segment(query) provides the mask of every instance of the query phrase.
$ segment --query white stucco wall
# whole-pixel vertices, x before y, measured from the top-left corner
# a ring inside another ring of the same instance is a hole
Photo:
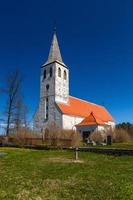
[[[101,132],[107,129],[105,128],[107,127],[101,126],[103,125],[98,125],[96,130],[98,131],[102,131]]]
[[[91,131],[90,132],[96,131],[105,132],[109,129],[111,128],[109,127],[114,128],[115,127],[115,123],[113,122],[108,122],[110,123],[105,123],[109,125],[110,126],[97,125],[99,126],[77,126],[77,130],[81,132],[81,133],[89,131],[87,132]]]
[[[84,119],[82,117],[72,116],[68,116],[70,115],[63,114],[62,117],[62,128],[65,129],[70,129],[68,130],[72,129],[76,128],[74,126],[82,121]]]
[[[105,124],[109,125],[112,129],[112,131],[115,127],[115,122],[109,121],[105,123]]]

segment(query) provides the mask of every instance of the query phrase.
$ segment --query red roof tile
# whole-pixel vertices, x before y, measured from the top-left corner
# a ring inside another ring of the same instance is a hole
[[[62,113],[69,115],[83,117],[85,118],[86,117],[92,112],[99,118],[105,122],[110,121],[114,121],[112,117],[106,109],[102,106],[85,101],[71,96],[69,98],[69,102],[68,104],[58,103],[57,101],[57,106],[58,106]]]
[[[75,126],[82,126],[95,125],[105,125],[105,122],[100,119],[95,115],[91,112],[89,116],[84,119],[78,124]]]

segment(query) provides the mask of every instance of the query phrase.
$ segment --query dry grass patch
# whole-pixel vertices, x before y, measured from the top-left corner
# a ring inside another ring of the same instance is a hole
[[[60,188],[62,184],[62,181],[59,179],[47,179],[45,180],[44,180],[42,185],[46,188],[46,187],[50,190],[56,190]]]
[[[47,158],[48,161],[54,163],[83,163],[86,161],[80,160],[76,160],[72,158],[66,158],[62,156],[59,156],[55,157],[51,157]]]
[[[131,140],[131,138],[129,134],[126,130],[122,129],[115,129],[115,131],[113,133],[113,141],[117,143],[117,142],[121,143],[126,142],[130,142]]]

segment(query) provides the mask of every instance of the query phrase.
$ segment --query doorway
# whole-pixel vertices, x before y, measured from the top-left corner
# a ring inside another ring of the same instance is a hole
[[[86,142],[89,137],[91,132],[89,131],[85,131],[82,133],[83,139],[83,141]]]

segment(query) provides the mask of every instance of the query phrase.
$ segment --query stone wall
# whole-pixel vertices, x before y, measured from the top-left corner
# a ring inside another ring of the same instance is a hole
[[[69,70],[65,67],[61,65],[58,63],[56,63],[55,68],[55,101],[58,102],[64,103],[68,103],[69,93]],[[61,77],[58,76],[58,71],[60,67],[61,71]],[[64,70],[66,73],[66,81],[64,78]]]

